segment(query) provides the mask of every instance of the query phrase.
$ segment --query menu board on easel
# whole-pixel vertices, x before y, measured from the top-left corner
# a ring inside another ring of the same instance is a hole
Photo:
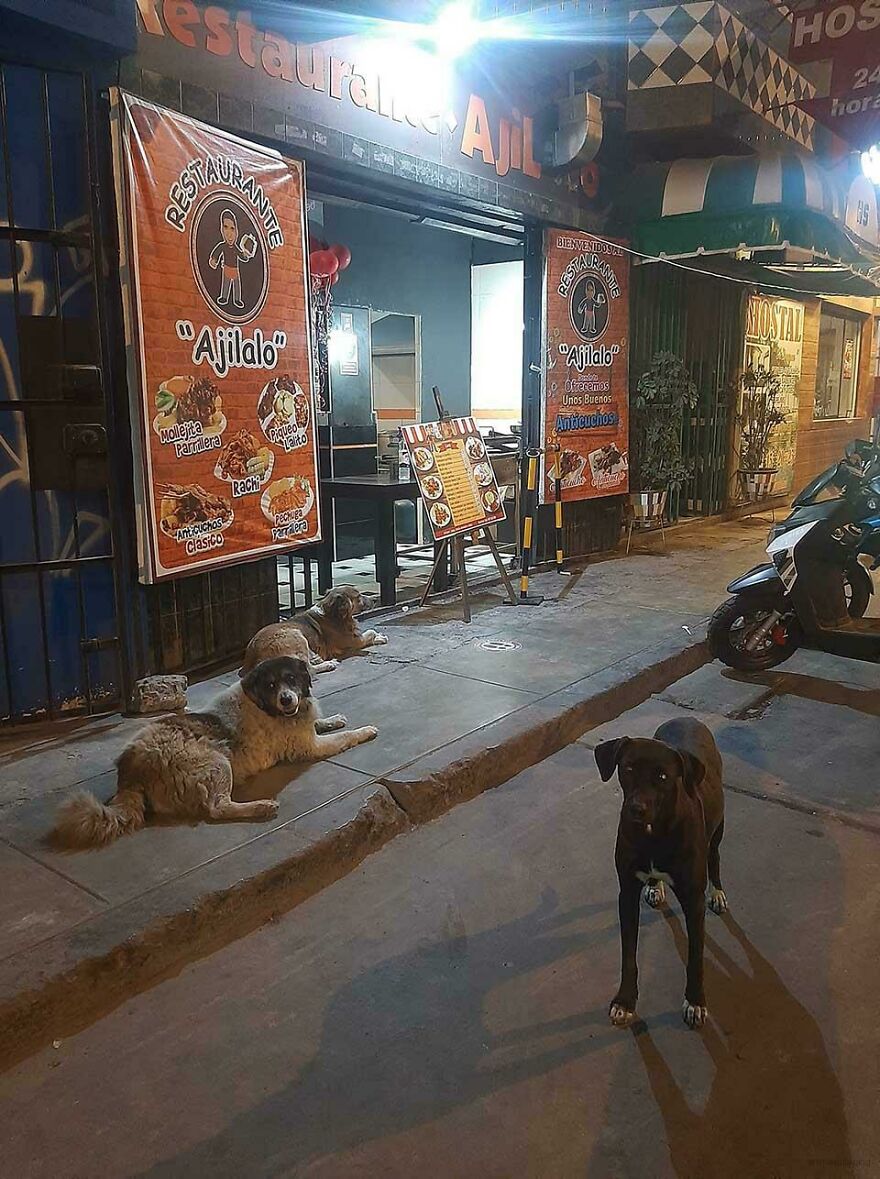
[[[473,417],[443,419],[438,422],[399,427],[406,445],[435,540],[441,540],[487,526],[505,519],[505,511],[495,475],[483,441]]]

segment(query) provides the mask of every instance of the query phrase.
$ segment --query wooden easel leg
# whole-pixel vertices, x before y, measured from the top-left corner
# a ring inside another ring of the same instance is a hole
[[[448,540],[443,540],[440,545],[422,596],[419,603],[420,608],[424,607],[431,590],[438,569],[447,552]]]
[[[487,544],[491,551],[495,562],[511,603],[515,604],[515,593],[507,571],[505,567],[495,541],[488,528],[484,528],[482,531]]]
[[[465,561],[465,548],[463,536],[459,534],[453,538],[453,544],[460,572],[461,593],[462,597],[463,618],[466,623],[471,623],[471,617],[467,573]]]

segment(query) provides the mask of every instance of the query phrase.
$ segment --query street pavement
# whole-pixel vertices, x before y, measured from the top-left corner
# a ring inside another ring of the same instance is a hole
[[[821,1179],[880,1176],[880,1000],[876,983],[880,833],[880,674],[877,669],[803,653],[778,672],[750,681],[712,664],[490,792],[393,841],[352,873],[277,921],[182,970],[71,1039],[47,1049],[0,1077],[0,1157],[4,1174],[25,1177],[233,1177],[537,1179]],[[727,819],[721,868],[732,910],[726,918],[707,917],[708,1028],[689,1032],[682,1023],[684,933],[677,907],[642,914],[640,1024],[623,1032],[608,1025],[607,1006],[616,988],[619,955],[613,853],[620,790],[598,779],[591,747],[609,735],[649,735],[660,721],[684,713],[710,723],[725,757]]]

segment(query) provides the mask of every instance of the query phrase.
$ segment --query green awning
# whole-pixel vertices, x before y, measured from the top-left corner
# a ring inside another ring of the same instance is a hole
[[[833,267],[838,268],[838,275],[855,274],[866,283],[872,295],[880,288],[880,237],[877,195],[873,185],[849,165],[831,172],[809,158],[778,154],[759,157],[717,157],[642,166],[629,179],[622,204],[629,223],[634,249],[648,260],[693,258],[748,253],[758,262],[762,253],[792,249],[803,251],[820,266],[814,276],[810,265],[798,273],[808,278],[804,289],[817,290],[814,277],[827,287],[834,286]]]
[[[876,298],[880,287],[859,273],[836,266],[812,266],[801,269],[791,269],[735,259],[728,255],[696,256],[675,264],[698,273],[738,280],[769,296],[842,296],[864,298]]]

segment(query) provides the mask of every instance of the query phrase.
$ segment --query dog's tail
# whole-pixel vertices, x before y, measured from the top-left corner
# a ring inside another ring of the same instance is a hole
[[[84,849],[104,846],[119,837],[142,828],[145,820],[145,800],[142,791],[134,786],[120,790],[105,804],[88,792],[79,792],[60,808],[56,824],[50,836],[51,843],[61,848],[72,849]]]

